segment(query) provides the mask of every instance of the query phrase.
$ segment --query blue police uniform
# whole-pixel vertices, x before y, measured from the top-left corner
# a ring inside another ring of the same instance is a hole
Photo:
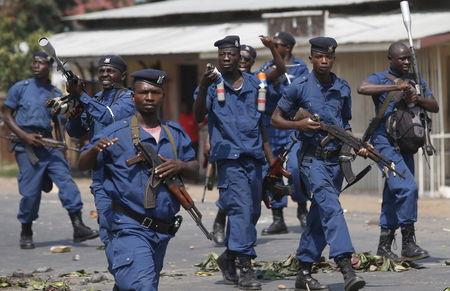
[[[414,175],[414,159],[413,154],[402,153],[391,143],[387,135],[385,122],[381,122],[377,129],[374,132],[371,138],[372,145],[382,154],[391,160],[395,163],[396,170],[404,175],[405,179],[389,174],[386,179],[383,191],[383,199],[380,218],[380,227],[387,229],[396,229],[400,226],[405,225],[412,224],[417,221],[417,210],[418,190]],[[398,77],[395,73],[388,69],[388,70],[372,74],[368,78],[368,83],[379,85],[392,85],[393,81],[388,78],[388,74]],[[376,112],[388,95],[388,91],[372,97],[376,110]],[[389,105],[384,114],[385,118],[392,114],[396,104],[396,100],[392,100]],[[422,86],[425,97],[433,96],[432,92],[422,78]]]
[[[69,135],[76,138],[80,138],[88,132],[90,139],[105,127],[117,121],[123,120],[133,115],[135,111],[134,102],[132,98],[132,91],[124,88],[114,88],[107,90],[101,91],[95,94],[93,98],[84,93],[80,96],[80,101],[84,107],[84,111],[77,117],[70,119],[66,122],[66,128]],[[107,229],[107,224],[104,216],[109,213],[110,202],[107,196],[102,191],[103,185],[103,178],[101,172],[94,170],[91,175],[92,180],[91,191],[94,195],[95,203],[99,214],[100,238],[106,244],[108,240]]]
[[[59,188],[59,197],[64,208],[71,214],[79,212],[82,208],[80,193],[71,176],[68,164],[60,150],[54,148],[38,147],[33,148],[39,160],[38,164],[32,165],[28,157],[23,144],[19,142],[14,147],[15,155],[20,171],[18,177],[19,191],[22,196],[19,208],[18,218],[21,223],[30,223],[38,218],[38,213],[41,197],[41,190],[44,177],[48,175],[51,179]],[[4,105],[16,112],[15,117],[17,125],[25,131],[31,133],[39,133],[47,137],[51,137],[52,133],[51,117],[50,110],[45,105],[47,100],[61,96],[61,92],[57,88],[50,84],[44,84],[33,78],[18,82],[11,87]]]
[[[276,156],[290,143],[291,139],[290,137],[294,134],[293,130],[278,129],[272,126],[270,123],[271,116],[276,107],[278,102],[290,84],[297,78],[308,73],[308,68],[302,59],[293,58],[291,64],[286,65],[287,72],[281,76],[274,82],[268,82],[266,102],[266,111],[263,117],[264,128],[266,129],[270,145],[274,155]],[[303,193],[298,175],[293,175],[294,191],[292,198],[294,201],[299,203],[306,201],[305,193]],[[288,166],[294,173],[298,167],[297,151],[293,149],[288,156],[289,161]],[[285,196],[278,200],[273,200],[271,206],[276,209],[279,208],[287,207],[287,196]],[[270,60],[261,66],[260,71],[267,71],[274,67],[274,61]],[[267,164],[263,172],[267,172],[268,168]]]
[[[255,226],[261,212],[262,166],[264,159],[260,127],[261,113],[257,111],[257,105],[256,100],[258,92],[259,80],[251,74],[243,73],[243,84],[241,90],[236,90],[224,80],[225,94],[225,102],[219,102],[215,91],[216,85],[211,85],[208,89],[206,100],[206,105],[208,113],[208,125],[211,147],[210,160],[217,162],[218,172],[219,199],[216,205],[227,213],[228,221],[224,242],[228,250],[236,254],[256,257],[254,246],[256,242],[256,230]]]
[[[354,251],[339,199],[340,191],[343,179],[337,155],[328,159],[321,159],[309,153],[308,148],[320,148],[320,142],[325,136],[325,132],[316,131],[312,133],[299,133],[298,137],[302,140],[302,147],[305,147],[305,153],[299,169],[304,184],[307,192],[311,197],[312,201],[307,219],[307,227],[301,238],[297,252],[297,259],[302,262],[309,263],[318,261],[327,243],[330,247],[330,257],[334,258]],[[301,107],[312,113],[318,114],[323,122],[336,125],[342,128],[350,129],[349,121],[351,117],[351,91],[347,82],[332,73],[332,83],[328,86],[320,83],[313,72],[295,80],[280,100],[278,106],[284,112],[289,114],[295,112]],[[340,148],[340,142],[333,139],[322,150],[335,151]]]
[[[132,133],[130,124],[130,120],[123,120],[105,128],[102,132],[93,139],[90,146],[94,145],[100,138],[118,138],[117,142],[100,153],[97,162],[98,168],[103,169],[104,175],[103,189],[109,199],[134,211],[149,217],[158,219],[170,224],[181,207],[176,199],[169,192],[165,185],[160,185],[156,191],[156,207],[152,209],[145,209],[143,205],[144,194],[149,176],[148,168],[140,163],[130,166],[126,166],[126,160],[137,154],[131,137]],[[141,225],[135,220],[119,211],[112,209],[111,214],[107,216],[110,232],[110,241],[107,246],[106,251],[110,269],[120,290],[158,290],[159,274],[163,266],[163,261],[168,242],[173,235],[159,232]],[[195,159],[195,153],[190,140],[177,122],[165,121],[161,123],[168,127],[173,137],[178,159],[188,161]],[[158,154],[169,159],[176,159],[175,154],[169,138],[165,131],[161,130],[160,140],[158,142],[143,129],[139,127],[140,141],[153,147]]]

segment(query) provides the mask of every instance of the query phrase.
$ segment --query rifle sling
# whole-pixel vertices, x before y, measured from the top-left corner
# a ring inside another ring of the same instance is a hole
[[[161,181],[155,174],[155,170],[156,166],[152,165],[150,166],[152,167],[150,176],[147,182],[144,198],[143,205],[144,203],[144,208],[148,209],[152,209],[156,207],[156,195],[155,190],[159,185]],[[140,134],[138,120],[136,115],[131,118],[131,129],[132,141],[135,147],[140,143]],[[171,144],[173,153],[175,159],[178,159],[177,151],[176,150],[176,145],[172,133],[166,125],[161,124],[162,129],[164,130]],[[152,149],[154,148],[150,147],[148,149],[155,152],[150,153],[157,158],[157,152]]]

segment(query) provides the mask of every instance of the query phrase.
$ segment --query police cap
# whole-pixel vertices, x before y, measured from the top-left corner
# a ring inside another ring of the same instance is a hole
[[[241,51],[247,51],[253,59],[254,60],[256,59],[257,55],[256,50],[252,47],[248,45],[241,45],[240,48]]]
[[[134,82],[141,81],[143,81],[152,84],[156,86],[162,87],[164,83],[164,81],[166,77],[166,73],[163,71],[155,69],[145,69],[133,72],[131,75],[134,79]]]
[[[40,58],[44,59],[51,64],[53,63],[53,58],[46,53],[47,52],[41,51],[37,51],[33,53],[33,58]]]
[[[98,62],[98,67],[103,66],[108,66],[113,67],[117,69],[122,72],[125,72],[127,69],[127,64],[123,58],[118,55],[105,55],[100,58]]]
[[[229,35],[224,38],[220,40],[217,40],[214,44],[214,46],[219,48],[220,49],[230,47],[240,48],[240,40],[239,36],[235,35]]]
[[[285,32],[277,32],[274,36],[274,38],[276,38],[280,40],[285,44],[293,47],[296,43],[296,41],[294,37],[289,33]]]
[[[326,37],[316,37],[309,40],[309,41],[311,45],[311,52],[316,52],[328,54],[334,54],[335,50],[338,45],[335,39],[334,38]]]

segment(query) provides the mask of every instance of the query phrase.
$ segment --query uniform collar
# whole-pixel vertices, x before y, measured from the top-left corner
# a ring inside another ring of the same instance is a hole
[[[250,78],[252,75],[248,73],[241,73],[243,80],[242,88],[239,90],[235,90],[231,84],[229,84],[225,79],[224,81],[224,85],[226,86],[234,92],[240,95],[247,92],[251,92],[252,90],[250,89],[252,89],[250,85]]]
[[[331,72],[332,85],[331,86],[328,90],[340,91],[340,84],[336,75],[335,74]],[[311,71],[310,74],[312,77],[312,78],[317,85],[317,86],[321,88],[321,89],[324,88],[324,87],[320,81],[316,78],[314,71]]]

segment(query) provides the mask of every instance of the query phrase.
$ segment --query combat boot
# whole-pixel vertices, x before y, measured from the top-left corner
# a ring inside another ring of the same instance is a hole
[[[391,251],[391,247],[393,242],[395,239],[395,229],[391,229],[381,228],[380,235],[379,243],[377,251],[377,256],[382,256],[389,259],[393,261],[399,261],[399,257],[394,253]]]
[[[93,230],[84,224],[82,220],[82,216],[80,211],[69,215],[72,222],[74,232],[73,237],[73,241],[76,242],[80,242],[91,239],[98,238],[99,234],[97,230]]]
[[[287,227],[284,221],[283,213],[283,209],[281,208],[273,208],[272,210],[273,220],[272,224],[268,227],[262,230],[262,235],[283,234],[288,233]]]
[[[366,283],[362,277],[356,275],[351,263],[350,255],[343,255],[338,257],[337,258],[336,256],[335,261],[343,275],[344,281],[344,287],[345,291],[356,291],[363,288],[364,287]]]
[[[249,256],[240,256],[237,258],[238,262],[238,267],[240,272],[239,276],[238,285],[239,289],[244,290],[261,290],[261,283],[256,280],[256,275],[254,270],[252,266],[251,259]]]
[[[20,248],[23,249],[34,249],[35,247],[32,237],[33,236],[32,227],[32,222],[30,223],[26,223],[22,224],[21,232],[20,237]]]
[[[217,261],[218,266],[221,271],[223,276],[224,282],[227,285],[237,285],[238,283],[238,277],[236,269],[236,258],[235,256],[230,254],[226,249],[218,258]]]
[[[295,285],[295,290],[297,291],[312,290],[318,290],[327,291],[329,290],[327,286],[325,285],[320,284],[316,279],[311,276],[312,263],[309,263],[299,262],[300,267],[296,278]]]
[[[307,202],[300,202],[302,203],[298,203],[297,213],[297,217],[300,222],[301,227],[305,227],[307,223],[307,216],[308,212],[307,207]]]
[[[409,224],[401,227],[402,239],[402,249],[401,254],[404,260],[412,261],[422,259],[429,257],[429,253],[416,244],[414,224]]]
[[[219,209],[216,216],[213,226],[213,238],[214,242],[218,245],[224,245],[224,232],[226,221],[226,214],[224,210]]]

